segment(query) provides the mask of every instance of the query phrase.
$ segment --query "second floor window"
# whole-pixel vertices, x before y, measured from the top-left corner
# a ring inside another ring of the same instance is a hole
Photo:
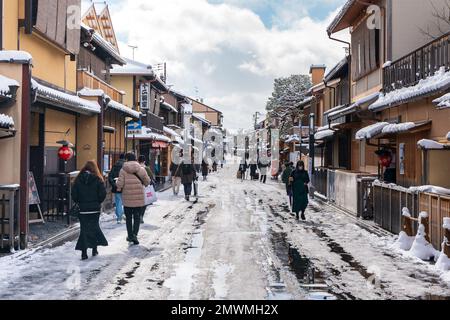
[[[376,29],[369,29],[365,20],[352,32],[352,74],[353,82],[367,75],[377,69],[380,65],[380,30]]]

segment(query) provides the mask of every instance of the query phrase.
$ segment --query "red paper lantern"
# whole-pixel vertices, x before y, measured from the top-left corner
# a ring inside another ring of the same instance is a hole
[[[68,146],[62,146],[58,151],[58,157],[62,160],[64,161],[68,161],[73,158],[74,154],[74,151]]]
[[[387,168],[391,165],[392,161],[392,157],[389,155],[384,155],[380,157],[380,163],[383,167]]]

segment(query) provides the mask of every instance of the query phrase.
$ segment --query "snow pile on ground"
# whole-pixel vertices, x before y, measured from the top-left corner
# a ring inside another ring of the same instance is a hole
[[[14,127],[14,122],[13,118],[9,116],[4,114],[0,114],[0,128],[6,128],[8,129]]]
[[[404,251],[408,251],[412,248],[415,238],[414,236],[408,236],[405,231],[401,231],[398,239],[394,245],[394,247]],[[410,212],[406,207],[405,209],[404,207],[402,216],[411,218],[411,216]]]
[[[416,126],[416,124],[412,122],[406,122],[408,123],[389,124],[383,128],[382,133],[385,134],[393,134],[398,133],[405,132],[412,129]]]
[[[420,226],[419,224],[418,232],[411,249],[409,252],[409,254],[422,260],[427,261],[431,260],[431,259],[435,260],[440,254],[425,238],[427,234],[425,228],[425,227],[422,223],[422,219],[428,218],[428,213],[422,211],[419,216]]]
[[[16,80],[8,78],[2,75],[0,75],[0,93],[5,94],[9,94],[11,89],[9,88],[14,86],[18,87],[20,86],[18,82]]]
[[[447,93],[441,97],[434,100],[433,99],[433,103],[437,105],[438,108],[442,109],[446,108],[450,108],[450,93]]]
[[[437,91],[447,89],[450,85],[450,72],[446,72],[445,67],[441,67],[434,75],[420,81],[417,85],[409,87],[405,87],[388,93],[380,95],[380,98],[373,104],[368,108],[372,111],[377,111],[384,108],[391,107],[407,102],[424,95],[431,94]]]
[[[433,140],[425,139],[421,139],[423,140],[418,141],[417,145],[421,148],[427,150],[441,150],[445,148],[446,146]]]
[[[4,51],[0,51],[0,61],[5,62],[25,62],[32,63],[32,56],[28,52],[22,51],[6,50]]]
[[[426,185],[424,186],[410,187],[409,190],[410,192],[419,193],[432,193],[444,195],[450,195],[450,189],[448,189],[436,186],[430,185]]]
[[[445,247],[450,246],[450,244],[449,239],[445,238],[443,243],[442,246],[442,251],[440,256],[436,264],[436,267],[440,270],[446,272],[446,271],[450,271],[450,257],[448,257],[445,253]],[[444,223],[443,228],[447,230],[450,230],[450,218],[444,218]]]
[[[390,125],[386,122],[379,122],[364,128],[363,128],[356,133],[356,139],[359,140],[363,140],[370,139],[375,136],[381,133],[384,127],[388,125]]]

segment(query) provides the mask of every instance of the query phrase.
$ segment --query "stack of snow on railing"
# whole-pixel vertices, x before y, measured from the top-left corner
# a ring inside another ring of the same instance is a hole
[[[0,128],[5,129],[10,129],[14,127],[14,123],[13,118],[9,116],[4,114],[0,114]]]
[[[450,271],[450,218],[444,218],[444,222],[443,227],[445,230],[445,235],[444,240],[442,246],[442,251],[438,260],[436,264],[436,267],[440,270],[446,272],[446,271]]]

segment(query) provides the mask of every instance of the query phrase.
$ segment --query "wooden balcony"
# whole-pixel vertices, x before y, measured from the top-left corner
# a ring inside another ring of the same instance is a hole
[[[101,89],[113,100],[120,103],[123,103],[123,94],[118,90],[112,86],[108,84],[94,75],[88,72],[80,69],[77,73],[77,86],[80,91],[84,87],[92,89]]]
[[[450,56],[449,52],[450,32],[431,42],[407,55],[396,61],[391,63],[391,65],[384,68],[384,76],[383,89],[385,93],[398,89],[416,85],[419,81],[435,74],[441,67],[445,67],[446,71],[450,70]]]

